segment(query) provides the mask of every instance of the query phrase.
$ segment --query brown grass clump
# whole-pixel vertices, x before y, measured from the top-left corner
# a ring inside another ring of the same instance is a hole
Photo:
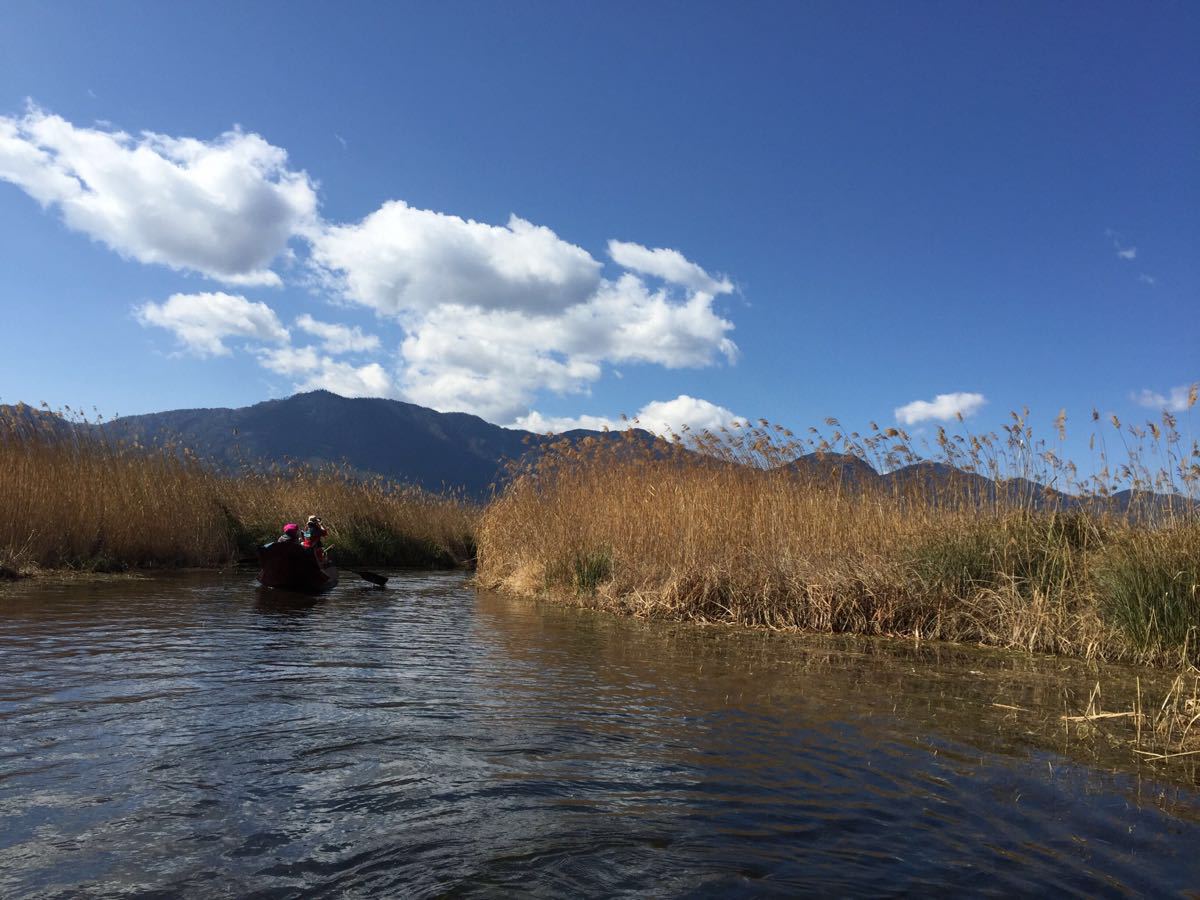
[[[1162,427],[1133,429],[1127,463],[1112,467],[1102,454],[1096,476],[1079,484],[1074,467],[1033,437],[1026,414],[1015,414],[1003,436],[938,436],[937,468],[922,462],[907,434],[896,428],[846,434],[833,419],[834,436],[802,439],[765,422],[653,442],[634,430],[576,444],[562,441],[515,474],[508,490],[485,510],[479,533],[479,579],[484,585],[642,616],[970,642],[1092,657],[1158,660],[1174,654],[1196,623],[1200,525],[1193,500],[1200,477],[1200,449],[1183,450],[1173,417],[1165,413]],[[1112,497],[1124,485],[1144,496],[1126,512]],[[860,459],[883,471],[900,470],[884,480],[855,466]],[[1170,492],[1170,501],[1144,497],[1153,489]],[[1069,492],[1065,496],[1040,487],[1052,484]],[[1165,466],[1152,472],[1147,462],[1159,459]]]
[[[128,567],[216,565],[250,554],[256,545],[275,538],[286,521],[303,521],[309,514],[320,514],[332,532],[326,541],[343,563],[390,565],[453,565],[474,557],[473,532],[478,509],[458,497],[432,495],[418,489],[377,479],[366,481],[338,468],[246,472],[236,476],[221,474],[204,466],[185,449],[112,445],[85,427],[68,428],[59,416],[25,410],[0,423],[0,492],[4,513],[0,520],[0,566],[15,574],[43,566],[112,571]]]

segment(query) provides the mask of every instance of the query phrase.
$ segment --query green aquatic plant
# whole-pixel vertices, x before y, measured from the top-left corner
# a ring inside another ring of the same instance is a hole
[[[1193,526],[1161,530],[1156,532],[1136,531],[1121,536],[1100,557],[1093,574],[1095,589],[1103,619],[1118,630],[1137,648],[1150,651],[1167,650],[1190,646],[1193,654],[1200,645],[1194,633],[1200,626],[1200,528]]]
[[[600,585],[611,578],[613,565],[611,551],[605,547],[597,550],[583,551],[576,555],[573,566],[573,579],[575,591],[579,594],[595,595]]]

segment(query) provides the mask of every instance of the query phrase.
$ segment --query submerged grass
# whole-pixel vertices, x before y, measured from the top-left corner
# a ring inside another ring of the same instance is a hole
[[[472,560],[477,507],[459,497],[438,495],[380,479],[365,480],[342,468],[285,468],[228,475],[209,469],[184,449],[112,445],[98,437],[61,430],[58,418],[39,413],[0,423],[0,492],[4,512],[0,520],[0,568],[17,575],[48,567],[110,572],[132,567],[219,565],[251,554],[255,546],[275,538],[286,521],[303,521],[310,514],[320,515],[331,532],[325,543],[335,548],[336,559],[347,564],[450,566]]]
[[[484,511],[479,533],[479,579],[486,586],[648,617],[948,640],[1098,658],[1167,662],[1177,658],[1191,627],[1200,623],[1200,522],[1195,501],[1200,473],[1200,449],[1183,441],[1172,414],[1146,428],[1120,429],[1130,459],[1118,467],[1101,458],[1098,476],[1078,485],[1074,467],[1035,439],[1024,414],[1015,413],[1003,436],[938,436],[940,467],[921,464],[908,435],[896,427],[846,435],[833,419],[834,436],[803,439],[767,422],[654,441],[635,431],[579,442],[562,441],[514,472],[509,488]],[[882,480],[854,468],[855,458],[896,476]],[[1145,460],[1162,459],[1160,471],[1151,471]],[[1134,490],[1131,500],[1116,495],[1123,486]],[[1042,484],[1061,485],[1066,494],[1044,490]]]
[[[1133,693],[1131,702],[1117,703],[1117,709],[1106,710],[1103,694],[1114,684],[1096,683],[1082,712],[1060,717],[1068,731],[1085,738],[1101,738],[1110,744],[1130,748],[1142,763],[1186,763],[1195,782],[1200,767],[1200,670],[1190,661],[1196,657],[1189,648],[1196,639],[1197,628],[1193,626],[1180,654],[1180,665],[1166,692],[1150,690],[1137,675],[1132,677],[1133,691],[1129,692],[1129,682],[1115,687],[1126,687],[1125,694]]]

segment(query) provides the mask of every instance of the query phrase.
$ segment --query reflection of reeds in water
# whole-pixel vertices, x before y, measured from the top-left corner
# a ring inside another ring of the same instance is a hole
[[[1059,415],[1055,445],[1036,439],[1023,411],[1000,434],[938,433],[932,455],[942,466],[922,464],[910,436],[896,427],[849,434],[832,418],[828,437],[815,430],[806,439],[765,421],[655,442],[632,430],[606,439],[559,442],[515,473],[510,488],[485,511],[479,534],[481,583],[526,594],[542,594],[636,615],[822,631],[906,635],[1086,656],[1164,661],[1174,657],[1199,619],[1200,525],[1195,502],[1200,484],[1200,447],[1184,439],[1171,413],[1144,427],[1098,422],[1094,473],[1084,479],[1064,457],[1065,418]],[[1110,461],[1107,444],[1121,443],[1122,463]],[[892,475],[882,479],[857,461]]]
[[[4,498],[0,527],[0,564],[11,570],[61,566],[106,570],[135,566],[217,564],[248,553],[257,544],[273,539],[286,521],[303,521],[310,514],[319,514],[332,531],[326,542],[343,562],[406,565],[452,564],[473,557],[472,536],[477,510],[458,497],[439,496],[379,479],[363,479],[335,466],[319,469],[288,468],[224,475],[205,467],[187,450],[169,446],[150,448],[110,444],[93,430],[66,428],[59,417],[35,413],[0,422],[0,498]]]

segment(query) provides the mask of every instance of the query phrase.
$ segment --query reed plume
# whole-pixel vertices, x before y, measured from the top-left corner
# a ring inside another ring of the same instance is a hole
[[[411,486],[361,476],[346,467],[245,467],[238,473],[222,473],[204,464],[188,449],[167,444],[153,447],[108,442],[102,431],[54,414],[16,407],[0,423],[0,496],[4,513],[0,520],[0,563],[11,571],[41,567],[63,567],[99,570],[159,566],[206,566],[226,563],[276,536],[284,523],[319,513],[332,530],[327,542],[344,562],[402,565],[451,565],[474,557],[473,534],[478,507],[460,496],[432,494]]]
[[[1059,449],[1037,438],[1023,409],[997,434],[952,433],[939,428],[931,448],[919,448],[902,428],[872,426],[867,434],[849,431],[834,418],[802,439],[765,421],[654,440],[636,430],[575,442],[561,440],[514,471],[508,489],[485,510],[478,534],[480,584],[640,616],[959,641],[1094,657],[1152,660],[1174,658],[1198,619],[1200,448],[1186,445],[1169,413],[1152,428],[1111,421],[1126,451],[1118,464],[1103,454],[1093,474],[1080,481],[1077,467],[1062,457],[1065,413],[1054,423]]]

